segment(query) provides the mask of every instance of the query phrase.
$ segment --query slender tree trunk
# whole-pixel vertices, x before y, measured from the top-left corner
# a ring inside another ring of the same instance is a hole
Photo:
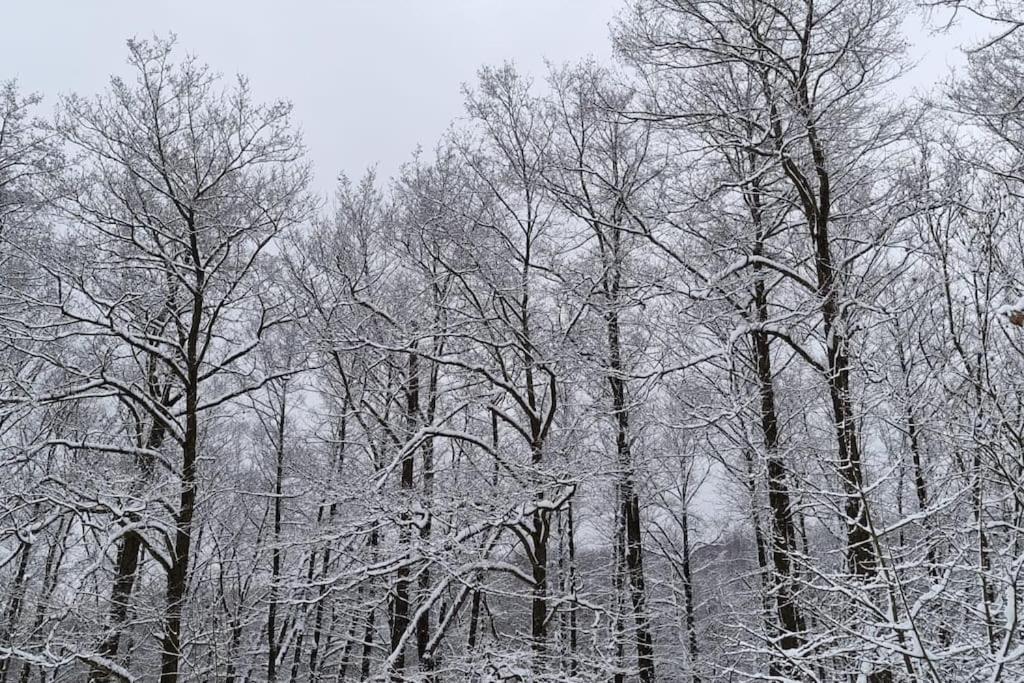
[[[32,634],[38,633],[43,624],[50,601],[57,584],[59,569],[64,557],[63,545],[69,524],[62,518],[58,525],[54,540],[48,551],[43,571],[43,582],[40,597],[37,602],[32,627]],[[23,663],[18,683],[28,683],[32,669],[31,664],[27,661]]]
[[[322,635],[321,631],[323,622],[325,588],[322,584],[314,610],[314,619],[309,658],[308,662],[310,681],[319,681],[318,664],[320,642]],[[312,584],[315,572],[316,551],[311,554],[307,577],[307,583]],[[329,549],[325,548],[322,561],[324,565],[329,564]],[[318,528],[321,521],[322,509],[318,514]],[[301,646],[296,652],[296,658],[299,654]],[[297,665],[292,665],[294,670]]]
[[[402,638],[409,625],[410,604],[409,595],[409,566],[404,562],[397,574],[391,613],[391,651],[395,653],[392,680],[397,681],[402,680],[406,663]],[[412,351],[408,357],[407,402],[406,416],[408,433],[411,438],[416,432],[420,412],[418,355]],[[400,478],[400,489],[405,496],[411,496],[414,489],[415,449],[410,448],[403,457]],[[401,515],[400,547],[408,549],[410,545],[409,526],[411,519],[409,508],[412,501],[405,497],[402,502],[404,509]]]
[[[531,643],[535,661],[538,666],[543,667],[547,649],[547,601],[549,518],[546,511],[538,510],[533,515],[531,532],[533,595],[531,603]]]
[[[352,653],[357,637],[359,622],[356,614],[352,614],[349,625],[339,664],[337,680],[343,682],[346,680],[347,671],[351,661]],[[356,597],[361,597],[364,592],[361,585]]]
[[[847,333],[844,315],[840,307],[840,276],[835,266],[830,235],[830,222],[832,206],[831,181],[826,151],[818,136],[805,72],[795,85],[793,93],[805,126],[803,132],[814,167],[813,181],[791,157],[771,81],[766,74],[761,72],[765,93],[769,100],[769,116],[776,149],[782,156],[782,169],[799,195],[813,254],[818,299],[826,350],[825,379],[829,392],[838,451],[838,472],[843,486],[845,521],[847,529],[847,555],[850,572],[856,576],[869,578],[877,574],[877,561],[872,543],[866,505],[860,447],[852,401],[850,360],[847,354]],[[807,5],[808,21],[813,13],[813,5]]]
[[[563,599],[570,594],[567,556],[568,552],[566,536],[566,525],[564,511],[560,511],[557,516],[557,529],[558,541],[556,570],[558,579],[558,590]],[[563,608],[558,611],[558,636],[559,670],[565,671],[568,667],[568,652],[569,630],[568,625],[569,609]]]
[[[921,450],[918,426],[912,409],[908,405],[906,418],[914,478],[914,488],[919,512],[927,512],[929,503],[927,486],[922,465]],[[934,546],[929,544],[928,555],[929,565],[934,564]]]
[[[682,566],[686,628],[689,661],[691,669],[690,674],[690,683],[700,683],[700,677],[697,671],[697,665],[699,654],[696,630],[696,620],[693,589],[693,575],[692,570],[688,507],[684,499],[681,515],[682,547]]]
[[[299,628],[293,649],[292,664],[290,668],[289,679],[289,683],[298,680],[302,657],[305,638],[305,625],[308,614],[306,606],[299,606],[298,609],[302,610],[298,628]],[[311,562],[315,558],[311,557]]]
[[[564,592],[569,595],[571,601],[567,610],[568,616],[569,675],[575,678],[579,669],[578,644],[578,621],[576,600],[578,587],[577,583],[578,579],[576,563],[575,528],[573,506],[571,502],[566,505],[565,526],[564,533],[567,545],[566,588]]]
[[[238,654],[242,636],[243,626],[239,618],[236,616],[231,619],[231,637],[228,654],[228,663],[226,669],[225,683],[234,683],[236,673],[235,670],[235,660]]]
[[[761,520],[757,483],[760,479],[756,465],[755,455],[750,451],[744,448],[743,455],[746,466],[747,479],[745,483],[751,500],[751,524],[754,536],[756,557],[760,582],[764,633],[766,638],[774,638],[779,626],[776,620],[777,614],[771,594],[774,581],[769,559],[771,552],[768,541],[765,537]],[[776,664],[773,659],[769,664],[769,669]]]
[[[416,629],[417,652],[421,671],[426,673],[427,682],[436,680],[432,673],[437,665],[433,652],[428,652],[431,634],[430,610],[425,610],[417,620]],[[424,442],[422,456],[422,470],[424,503],[429,509],[433,494],[434,466],[434,438],[428,437]],[[431,366],[428,390],[426,422],[430,425],[436,416],[438,371],[436,364]],[[424,565],[419,574],[418,589],[421,599],[425,599],[431,592],[431,577],[429,565]],[[429,546],[432,528],[429,516],[419,532],[424,549]],[[438,345],[435,341],[434,354],[438,352]]]
[[[928,489],[922,462],[922,448],[920,442],[919,428],[912,407],[908,404],[906,411],[907,432],[910,448],[914,482],[914,489],[919,513],[926,514],[929,509],[929,498]],[[935,580],[939,580],[942,572],[938,564],[937,540],[933,538],[932,529],[933,525],[930,519],[926,517],[922,523],[925,537],[926,549],[926,559],[929,575]],[[943,620],[939,626],[939,641],[944,645],[948,644],[950,632],[947,624]]]
[[[529,551],[533,581],[531,607],[531,645],[534,661],[534,671],[538,672],[546,670],[547,646],[547,611],[548,589],[548,546],[550,535],[550,510],[538,506],[534,512],[531,521]],[[537,420],[531,420],[534,442],[532,448],[532,456],[531,463],[537,472],[539,484],[541,480],[539,469],[543,459],[543,448],[540,434],[541,430]],[[539,486],[536,497],[539,502],[544,496],[543,489]],[[531,373],[527,371],[528,386],[532,387]]]
[[[276,620],[278,605],[278,586],[281,574],[281,552],[280,548],[282,525],[282,503],[284,468],[284,440],[286,413],[286,404],[282,395],[277,417],[275,453],[275,472],[273,496],[273,544],[271,554],[271,569],[269,602],[266,628],[268,643],[267,680],[271,683],[277,681],[277,662],[279,650],[279,643],[276,636]]]
[[[179,506],[171,566],[168,575],[166,596],[167,604],[162,645],[161,683],[178,683],[181,655],[181,625],[187,587],[192,528],[196,496],[196,481],[198,422],[198,393],[194,384],[186,390],[186,429]],[[197,381],[198,371],[194,367],[190,371],[190,382]]]
[[[143,539],[139,531],[129,530],[123,536],[119,547],[115,565],[115,576],[111,592],[108,620],[108,633],[98,649],[99,655],[110,660],[115,660],[119,651],[121,632],[130,608],[132,595],[143,545]],[[151,477],[154,465],[150,456],[141,456],[135,460],[140,471],[132,492],[136,494],[141,493],[145,484]],[[155,419],[150,428],[144,445],[146,449],[154,451],[161,448],[165,439],[166,429],[165,424]],[[90,673],[89,681],[96,683],[109,680],[109,673],[100,667],[93,667]],[[150,386],[156,386],[156,381],[154,365],[150,364]],[[169,396],[165,389],[162,398],[165,405],[169,403]],[[130,521],[138,521],[132,517]]]
[[[982,477],[981,447],[974,444],[971,466],[971,482],[972,514],[977,536],[977,546],[978,572],[981,588],[985,627],[989,652],[994,656],[999,646],[999,640],[993,606],[996,600],[994,588],[988,579],[991,571],[990,553],[988,539],[985,529],[984,489]]]
[[[364,681],[369,679],[371,670],[373,641],[374,637],[375,609],[371,607],[368,612],[365,619],[364,631],[362,643],[361,659],[360,680]]]
[[[318,682],[321,678],[321,669],[327,664],[320,658],[320,649],[322,616],[327,590],[326,579],[331,565],[332,553],[329,544],[323,551],[320,573],[321,581],[315,614],[313,637],[313,644],[310,652],[309,667],[311,680]],[[348,436],[348,410],[350,405],[347,399],[342,404],[342,412],[337,434],[337,455],[334,473],[340,479],[344,472],[345,464],[346,445]],[[333,499],[330,505],[328,513],[328,522],[332,524],[336,517],[338,508],[337,500]],[[346,651],[351,643],[346,642]],[[330,622],[333,622],[333,608]],[[361,585],[359,589],[360,595],[363,589]],[[331,637],[328,633],[328,642]]]
[[[541,408],[537,393],[537,367],[530,325],[530,256],[531,242],[529,236],[526,245],[526,257],[522,264],[519,309],[519,333],[523,361],[526,402],[529,409],[529,427],[531,462],[536,484],[535,500],[539,502],[545,499],[545,483],[541,467],[544,462],[544,441],[547,427],[554,410],[555,388],[553,377],[549,377],[548,388],[551,392],[552,403],[546,408],[549,412],[547,419],[541,417]],[[533,655],[533,669],[536,674],[547,670],[547,618],[548,586],[548,545],[550,534],[550,510],[539,505],[532,514],[527,546],[533,582],[531,604],[531,648]]]
[[[142,546],[142,537],[137,531],[130,531],[125,534],[117,555],[115,579],[111,595],[111,609],[108,619],[110,632],[100,645],[99,654],[104,658],[113,659],[118,652],[121,634],[121,626],[125,621],[128,612]],[[95,682],[110,680],[106,669],[97,666],[92,669],[89,680]]]
[[[467,652],[471,654],[474,653],[477,647],[481,601],[481,591],[475,588],[472,593],[470,616],[467,644]]]
[[[775,597],[775,608],[782,633],[778,643],[783,651],[794,651],[802,645],[805,626],[798,606],[793,561],[797,548],[796,533],[786,467],[780,450],[781,446],[775,402],[775,393],[769,336],[764,327],[768,321],[768,302],[762,266],[755,265],[754,299],[758,329],[752,333],[760,400],[760,420],[766,454],[768,501],[771,512],[771,551],[773,570],[772,592]],[[763,230],[761,226],[760,189],[755,186],[751,199],[751,209],[758,233],[754,251],[755,256],[763,256]],[[770,675],[782,676],[794,674],[789,667],[778,661],[772,661]]]
[[[26,574],[33,545],[27,545],[22,548],[6,610],[3,616],[3,620],[0,624],[0,643],[10,643],[15,633],[20,616],[26,588]],[[4,657],[0,662],[0,683],[6,683],[8,672],[8,667],[12,660]]]
[[[625,683],[625,619],[624,615],[627,598],[625,587],[626,583],[625,548],[625,525],[621,518],[624,509],[621,487],[617,481],[616,490],[616,496],[615,525],[613,537],[613,553],[614,559],[612,580],[614,595],[614,626],[613,637],[615,670],[612,679],[613,683]]]
[[[626,580],[635,626],[638,670],[640,683],[650,683],[655,677],[653,654],[653,643],[647,611],[639,498],[635,483],[635,465],[632,452],[626,379],[621,347],[621,336],[619,315],[621,280],[621,235],[619,230],[611,229],[609,235],[610,244],[602,247],[609,249],[605,256],[606,265],[603,280],[606,308],[604,315],[608,348],[608,379],[612,400],[612,413],[616,429],[616,452],[619,475],[620,506],[619,520],[622,526]]]
[[[174,543],[167,580],[166,607],[162,644],[160,683],[177,683],[180,669],[182,616],[186,597],[197,487],[200,350],[204,301],[205,275],[199,250],[198,233],[193,216],[189,215],[189,233],[191,260],[195,272],[194,295],[186,344],[186,366],[184,415],[185,419],[179,505],[176,517]]]

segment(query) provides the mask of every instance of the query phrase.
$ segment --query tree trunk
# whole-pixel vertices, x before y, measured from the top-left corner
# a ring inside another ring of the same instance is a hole
[[[0,643],[11,643],[16,630],[20,615],[26,588],[26,576],[31,552],[33,545],[29,544],[22,548],[7,607],[3,616],[3,621],[0,625]],[[0,661],[0,683],[6,683],[9,663],[13,660],[5,658]]]
[[[360,678],[361,681],[369,680],[370,676],[372,660],[373,639],[374,633],[375,609],[371,607],[368,612],[365,621],[364,632],[362,644]]]
[[[619,475],[620,506],[619,522],[623,525],[624,558],[628,589],[635,624],[638,672],[641,683],[651,683],[655,677],[653,654],[653,643],[647,611],[639,498],[635,485],[635,465],[633,461],[624,364],[622,358],[619,314],[621,278],[621,236],[619,230],[613,228],[610,233],[610,252],[606,257],[607,264],[603,280],[606,308],[604,315],[608,348],[608,380],[612,398],[612,413],[616,429],[616,452]]]
[[[409,597],[409,567],[406,562],[398,569],[391,612],[391,650],[394,655],[394,663],[391,675],[393,681],[402,681],[405,666],[405,653],[402,638],[409,625],[410,602]],[[400,489],[403,494],[399,545],[407,550],[410,545],[409,526],[411,522],[410,499],[414,486],[415,449],[407,448],[401,464]],[[407,397],[406,419],[408,436],[412,438],[416,431],[419,419],[419,380],[418,355],[413,351],[408,358]]]
[[[689,535],[689,522],[687,505],[685,499],[681,513],[682,549],[682,566],[685,615],[689,661],[691,669],[690,674],[690,683],[700,683],[700,677],[696,670],[699,653],[695,623],[696,619],[694,601],[691,556],[691,547]]]
[[[197,487],[197,467],[199,424],[200,343],[202,332],[205,280],[206,276],[200,255],[198,230],[190,213],[188,230],[192,265],[194,269],[195,279],[190,323],[188,329],[185,353],[186,358],[185,399],[184,415],[185,419],[179,504],[175,522],[175,534],[166,591],[166,611],[162,644],[160,683],[177,683],[180,669],[182,616],[186,595]]]
[[[850,573],[868,579],[877,573],[877,560],[871,540],[866,503],[863,493],[863,475],[860,448],[851,396],[851,372],[847,349],[847,332],[840,306],[839,275],[834,264],[830,234],[830,222],[832,205],[831,184],[826,151],[818,136],[805,70],[793,88],[795,104],[804,121],[803,133],[814,168],[814,181],[790,156],[775,93],[768,77],[761,72],[765,93],[769,101],[769,114],[775,146],[782,157],[782,169],[798,194],[813,253],[817,292],[826,350],[825,380],[829,391],[838,450],[838,472],[843,485],[845,520],[847,531],[847,556]],[[807,9],[809,22],[814,8],[810,4]]]
[[[531,644],[535,660],[538,665],[543,666],[546,655],[547,625],[547,612],[546,608],[547,596],[549,523],[547,514],[539,510],[533,514],[531,534],[532,556],[531,560],[533,583],[533,595],[531,603]]]
[[[421,670],[426,673],[427,682],[436,680],[432,674],[437,664],[434,653],[427,650],[431,635],[430,610],[425,610],[417,620],[416,631],[417,654]],[[433,494],[434,466],[434,438],[428,437],[424,442],[422,455],[423,499],[428,511]],[[432,423],[436,415],[437,397],[438,369],[436,364],[431,366],[428,387],[427,412],[425,419],[428,424]],[[419,595],[424,598],[431,593],[431,576],[428,564],[420,570],[418,586]],[[423,547],[429,546],[431,534],[431,521],[428,517],[421,529],[420,536]],[[438,352],[438,345],[435,341],[434,354]]]
[[[775,609],[782,634],[778,644],[783,651],[794,651],[802,645],[805,628],[797,602],[793,560],[797,550],[796,533],[786,467],[780,451],[780,440],[769,336],[764,327],[769,320],[767,294],[762,266],[755,264],[754,301],[758,326],[752,335],[760,399],[760,420],[766,455],[768,499],[771,515],[771,551],[773,570],[772,592],[775,597]],[[757,240],[753,249],[755,256],[762,256],[764,235],[761,220],[760,188],[755,185],[750,198],[750,207],[757,231]],[[793,675],[791,669],[778,661],[772,661],[770,673],[777,676]]]
[[[280,546],[282,526],[282,499],[284,448],[283,442],[285,430],[286,408],[284,397],[282,396],[277,417],[275,453],[275,472],[273,496],[273,528],[274,538],[272,551],[269,604],[266,628],[268,644],[267,679],[269,683],[274,683],[277,679],[277,664],[279,645],[276,634],[276,620],[278,604],[278,585],[281,573],[281,553]]]
[[[66,532],[69,525],[62,519],[59,523],[53,543],[48,550],[43,572],[43,583],[40,597],[37,603],[32,628],[32,633],[39,633],[45,618],[50,599],[56,587],[59,569],[64,557],[63,545]],[[28,683],[31,674],[32,666],[27,660],[23,664],[19,678],[19,683]]]
[[[108,634],[98,649],[99,655],[110,660],[115,660],[119,649],[121,632],[129,610],[139,562],[143,546],[143,539],[140,531],[130,530],[124,534],[119,547],[115,568],[115,577],[111,592],[108,620]],[[165,439],[166,427],[161,421],[154,419],[145,442],[145,447],[149,450],[157,450],[161,448]],[[141,456],[136,460],[140,473],[133,487],[133,494],[139,494],[151,476],[154,464],[149,456]],[[109,672],[97,666],[90,671],[89,681],[95,683],[109,680]],[[155,372],[151,364],[150,371],[150,386],[156,386]],[[165,405],[170,402],[165,389],[162,399]],[[138,521],[132,516],[129,521]]]

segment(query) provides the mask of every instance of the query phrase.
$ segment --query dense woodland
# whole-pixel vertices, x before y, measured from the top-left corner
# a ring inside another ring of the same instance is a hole
[[[256,102],[244,78],[224,78],[162,37],[128,41],[127,64],[102,93],[42,98],[12,80],[0,90],[0,683],[135,681],[810,681],[1024,681],[1024,29],[1024,8],[1014,0],[629,0],[611,27],[617,62],[557,65],[531,76],[508,65],[485,67],[465,90],[465,112],[432,148],[415,153],[394,178],[340,179],[334,197],[317,198],[289,104]],[[954,30],[957,16],[978,16],[990,32],[966,52],[966,65],[925,96],[913,96],[906,25],[923,15],[935,31]]]

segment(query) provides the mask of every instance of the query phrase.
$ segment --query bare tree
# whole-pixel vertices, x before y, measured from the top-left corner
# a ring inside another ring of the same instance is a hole
[[[95,678],[124,673],[114,659],[143,544],[166,569],[166,609],[161,630],[161,681],[177,681],[181,673],[182,637],[198,493],[202,420],[225,403],[272,379],[254,374],[249,356],[265,333],[288,318],[278,293],[259,280],[259,261],[279,232],[303,219],[308,205],[302,197],[307,180],[298,139],[288,128],[288,105],[253,105],[244,80],[225,92],[207,69],[188,59],[180,67],[171,62],[171,41],[129,41],[133,82],[113,78],[109,92],[93,101],[75,96],[63,99],[53,130],[74,161],[51,187],[56,210],[68,222],[67,257],[45,264],[56,284],[54,299],[38,302],[54,314],[62,335],[98,340],[96,360],[71,369],[80,377],[66,392],[67,396],[99,395],[120,403],[136,427],[137,443],[78,443],[76,447],[124,454],[136,459],[142,486],[157,472],[176,481],[177,494],[164,500],[171,511],[167,541],[145,541],[138,520],[124,519],[111,597],[110,632],[92,659]],[[247,377],[240,387],[223,384],[229,377]]]

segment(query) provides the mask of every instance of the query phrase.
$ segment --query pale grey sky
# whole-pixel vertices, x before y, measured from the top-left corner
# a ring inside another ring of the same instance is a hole
[[[39,0],[13,3],[5,9],[5,28],[0,46],[0,81],[15,76],[24,90],[41,92],[51,104],[59,92],[97,93],[112,73],[125,73],[126,38],[175,32],[181,48],[225,74],[247,74],[260,99],[285,98],[294,102],[296,122],[302,127],[315,168],[317,190],[329,191],[340,171],[356,177],[370,164],[378,164],[381,175],[391,175],[419,143],[430,148],[454,118],[462,114],[461,83],[473,81],[478,67],[511,59],[523,70],[542,77],[545,58],[558,63],[588,56],[611,59],[608,25],[625,0],[104,0]],[[919,42],[913,53],[925,61],[911,81],[922,84],[933,82],[949,62],[955,62],[956,34],[931,39],[916,28],[920,22],[910,19]]]
[[[154,0],[58,1],[19,2],[5,8],[4,40],[0,41],[0,81],[15,76],[24,90],[40,91],[51,104],[58,92],[97,93],[113,72],[125,73],[126,38],[176,32],[179,46],[226,75],[247,74],[258,97],[291,99],[315,167],[318,190],[331,188],[339,171],[358,176],[369,164],[378,163],[381,174],[392,174],[419,143],[430,148],[455,116],[462,114],[461,83],[473,81],[480,65],[512,59],[525,71],[542,74],[544,56],[558,63],[587,56],[610,58],[608,26],[622,0]]]

